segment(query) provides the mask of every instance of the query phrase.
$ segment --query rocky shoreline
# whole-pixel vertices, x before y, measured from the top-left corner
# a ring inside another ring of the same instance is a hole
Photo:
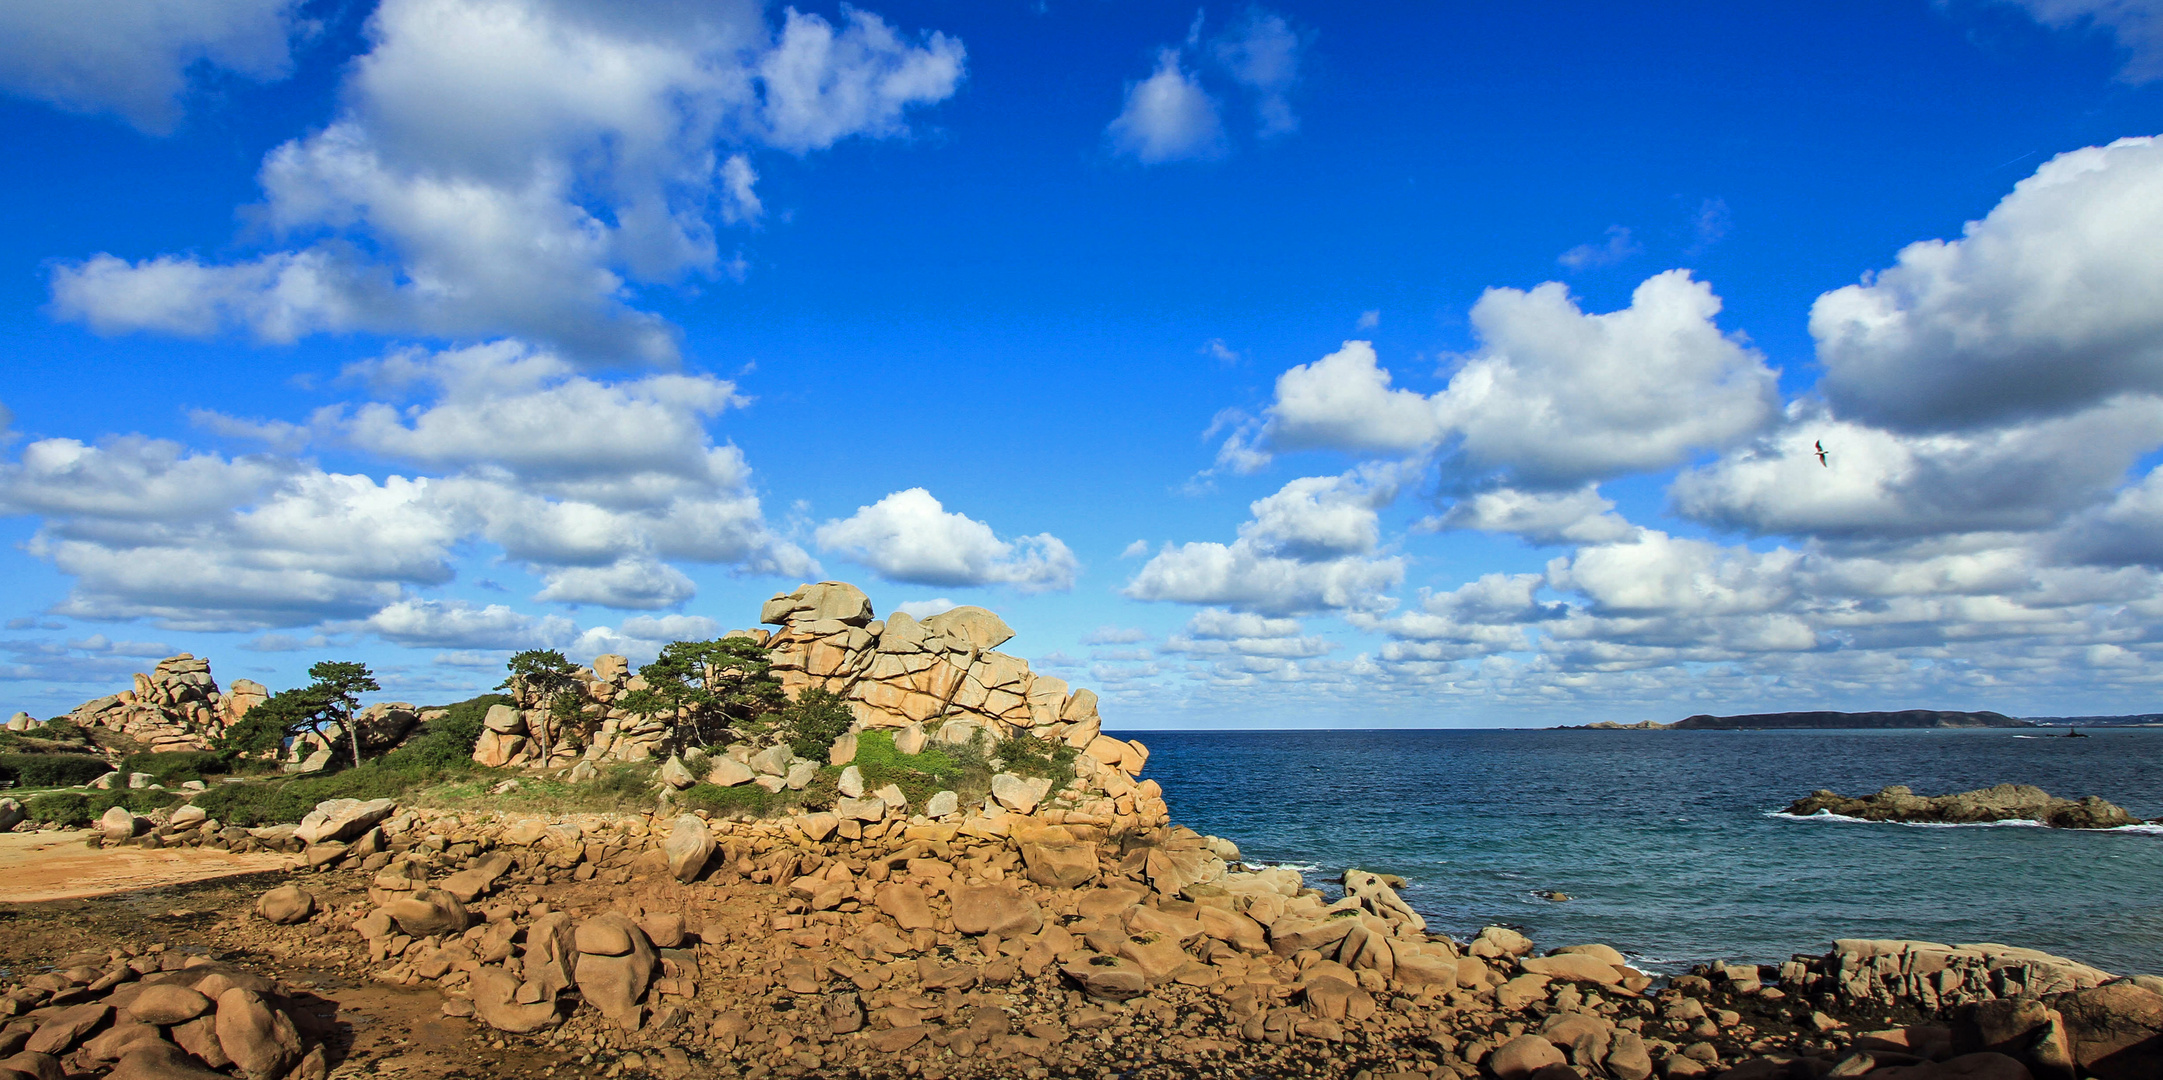
[[[2028,821],[2056,828],[2077,829],[2111,829],[2147,823],[2118,806],[2094,795],[2075,800],[2056,797],[2032,785],[2000,784],[1992,787],[1938,796],[1917,796],[1908,786],[1889,786],[1869,796],[1849,797],[1822,789],[1789,805],[1784,812],[1798,817],[1826,814],[1869,821],[1938,824],[1975,824]]]
[[[317,1053],[335,992],[277,984],[280,967],[300,967],[395,989],[471,1025],[474,1040],[508,1040],[576,1075],[959,1077],[1141,1076],[1526,1077],[1888,1077],[2155,1077],[2163,1059],[2163,980],[2119,977],[2052,955],[2001,946],[1853,940],[1779,966],[1717,964],[1661,981],[1598,943],[1546,949],[1499,925],[1462,942],[1431,931],[1382,876],[1349,871],[1334,901],[1287,869],[1249,871],[1220,855],[1226,844],[1165,824],[1121,833],[1026,815],[973,815],[957,826],[918,819],[876,840],[816,839],[801,820],[746,822],[640,814],[563,819],[447,813],[350,802],[325,805],[301,827],[258,831],[249,842],[293,853],[289,881],[209,926],[193,952],[124,941],[99,957],[69,956],[0,992],[0,1049],[51,1057],[0,1059],[26,1075],[329,1077],[349,1064]],[[233,971],[268,971],[235,1005],[276,1049],[253,1071],[222,1040],[212,1053],[188,1024],[129,1011],[128,987],[183,983],[224,1010]],[[152,821],[121,843],[218,842],[202,826]]]
[[[325,800],[300,822],[245,828],[213,820],[193,790],[145,814],[114,804],[84,840],[93,847],[200,847],[287,855],[283,881],[165,925],[117,919],[89,949],[57,910],[17,904],[2,912],[20,928],[48,918],[51,938],[0,941],[0,1080],[102,1076],[327,1080],[331,1077],[506,1075],[484,1063],[516,1061],[519,1075],[627,1077],[1340,1077],[1349,1080],[1821,1080],[1866,1075],[1887,1080],[2131,1080],[2163,1076],[2163,980],[2107,973],[2065,958],[2001,945],[1853,940],[1776,965],[1712,964],[1664,978],[1599,942],[1535,944],[1504,925],[1457,939],[1429,925],[1387,876],[1349,869],[1326,891],[1291,870],[1246,867],[1235,843],[1176,825],[1139,744],[1102,734],[1094,697],[991,650],[1012,632],[988,612],[877,621],[858,590],[825,582],[770,601],[771,645],[798,693],[816,687],[848,703],[856,722],[814,761],[780,743],[677,754],[669,725],[624,707],[642,689],[617,657],[580,672],[572,711],[526,692],[491,710],[474,757],[504,781],[591,782],[598,769],[647,769],[650,811],[540,814],[359,799]],[[992,772],[981,795],[870,785],[858,767],[989,741],[995,770],[1064,746],[1065,773]],[[446,1026],[479,1067],[366,1041],[349,1012],[362,998],[413,1030]],[[801,798],[768,815],[702,806],[713,792]],[[222,722],[204,672],[189,708],[156,715]],[[1892,788],[1872,798],[1891,808],[1914,796]],[[168,696],[155,685],[123,707]]]

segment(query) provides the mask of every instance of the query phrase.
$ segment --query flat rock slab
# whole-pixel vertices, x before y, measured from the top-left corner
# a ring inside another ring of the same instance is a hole
[[[278,870],[285,867],[292,857],[274,852],[238,854],[206,848],[90,849],[84,845],[85,832],[0,833],[0,903],[22,903],[82,898],[167,885]]]

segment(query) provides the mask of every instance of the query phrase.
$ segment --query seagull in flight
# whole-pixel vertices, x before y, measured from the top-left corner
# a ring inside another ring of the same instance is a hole
[[[1827,452],[1823,446],[1821,439],[1815,442],[1815,454],[1821,465],[1829,468],[1829,463],[1827,459]]]

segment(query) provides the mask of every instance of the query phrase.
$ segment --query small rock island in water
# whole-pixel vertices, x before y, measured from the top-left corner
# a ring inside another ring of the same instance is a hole
[[[2016,784],[2000,784],[1987,788],[1933,797],[1916,795],[1908,786],[1889,786],[1868,797],[1847,797],[1822,789],[1788,806],[1786,813],[1803,816],[1825,813],[1872,821],[1955,824],[1973,824],[2006,821],[2032,821],[2058,828],[2089,829],[2112,828],[2143,823],[2122,808],[2094,795],[2075,800],[2056,797],[2036,786]]]

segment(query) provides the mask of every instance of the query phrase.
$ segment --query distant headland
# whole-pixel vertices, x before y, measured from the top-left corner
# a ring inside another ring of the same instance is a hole
[[[1895,711],[1861,712],[1812,711],[1747,714],[1728,716],[1698,714],[1667,725],[1652,720],[1627,725],[1611,721],[1575,726],[1569,730],[1774,730],[2017,728],[2038,726],[2032,722],[1990,711],[1972,712],[1915,709]]]

